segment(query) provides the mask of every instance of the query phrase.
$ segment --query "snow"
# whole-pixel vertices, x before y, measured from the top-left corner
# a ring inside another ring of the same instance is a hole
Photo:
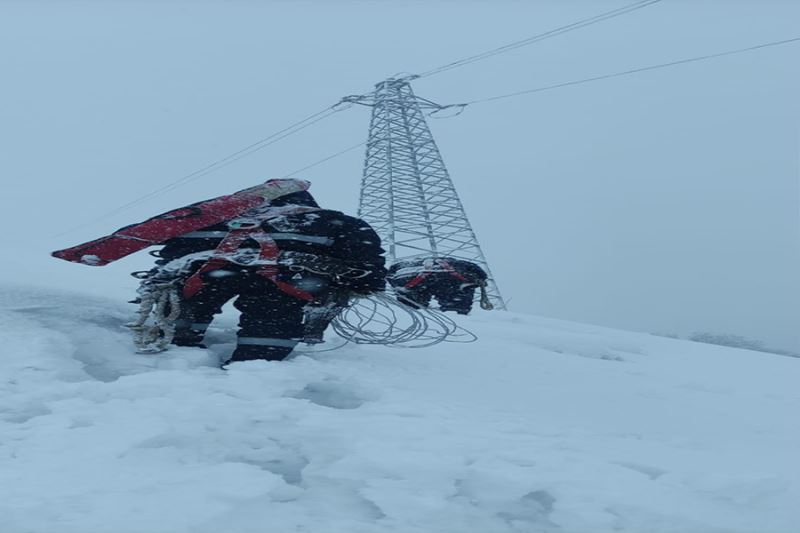
[[[122,325],[133,317],[133,307],[114,300],[46,289],[4,287],[0,289],[0,396],[0,531],[40,533],[238,532],[561,532],[793,532],[800,521],[800,426],[800,360],[510,313],[480,313],[455,319],[480,337],[472,344],[443,344],[420,350],[350,345],[328,352],[330,342],[286,361],[237,363],[224,372],[215,365],[233,346],[232,316],[212,325],[209,350],[179,348],[149,356],[134,354],[129,332]]]

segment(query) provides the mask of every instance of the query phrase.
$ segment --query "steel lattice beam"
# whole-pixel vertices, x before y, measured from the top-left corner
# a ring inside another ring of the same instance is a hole
[[[505,309],[505,305],[425,119],[422,109],[439,109],[439,105],[416,96],[406,79],[388,79],[376,85],[376,89],[368,95],[349,97],[348,101],[372,107],[372,111],[360,195],[359,216],[371,224],[384,242],[390,263],[399,258],[445,256],[466,260],[480,265],[489,275],[487,291],[496,309]]]

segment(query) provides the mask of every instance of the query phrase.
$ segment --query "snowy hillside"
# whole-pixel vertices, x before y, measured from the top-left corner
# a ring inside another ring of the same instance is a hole
[[[215,367],[219,355],[233,348],[230,318],[212,330],[210,351],[182,348],[155,356],[134,355],[125,323],[134,307],[119,302],[39,289],[7,288],[0,290],[0,335],[2,398],[0,405],[0,532],[4,533],[146,533],[383,532],[695,532],[790,533],[800,524],[800,360],[507,313],[479,313],[459,320],[481,338],[473,344],[443,344],[420,351],[358,346],[302,355],[283,363],[239,363],[224,372]]]

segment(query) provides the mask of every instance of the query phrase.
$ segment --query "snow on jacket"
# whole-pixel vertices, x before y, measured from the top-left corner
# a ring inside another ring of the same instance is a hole
[[[450,272],[454,271],[476,285],[487,279],[487,274],[481,267],[474,263],[468,261],[446,257],[439,258],[417,258],[400,260],[391,266],[388,272],[388,279],[393,286],[402,286],[421,274],[431,278],[430,281],[447,281],[451,283],[460,283]]]
[[[386,276],[384,252],[378,235],[366,222],[338,211],[321,209],[315,211],[281,215],[262,222],[261,229],[269,234],[281,251],[301,252],[327,258],[348,262],[370,272],[360,279],[347,280],[346,286],[356,292],[371,292],[383,290]],[[211,226],[168,240],[158,254],[160,258],[159,264],[164,264],[179,258],[215,249],[230,230],[227,222]],[[257,248],[255,241],[246,241],[241,248]],[[199,268],[202,263],[198,262],[192,270]]]

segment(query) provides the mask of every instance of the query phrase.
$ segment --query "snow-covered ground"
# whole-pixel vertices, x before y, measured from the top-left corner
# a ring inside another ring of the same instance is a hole
[[[212,329],[210,350],[178,348],[156,356],[135,355],[124,323],[132,317],[132,306],[109,300],[42,289],[5,287],[0,292],[0,533],[114,533],[419,532],[636,532],[796,532],[800,523],[800,359],[686,342],[522,315],[480,312],[457,320],[480,337],[473,344],[442,344],[418,351],[351,345],[332,352],[308,352],[282,363],[251,362],[232,365],[227,372],[215,367],[220,355],[233,348],[230,318]]]

